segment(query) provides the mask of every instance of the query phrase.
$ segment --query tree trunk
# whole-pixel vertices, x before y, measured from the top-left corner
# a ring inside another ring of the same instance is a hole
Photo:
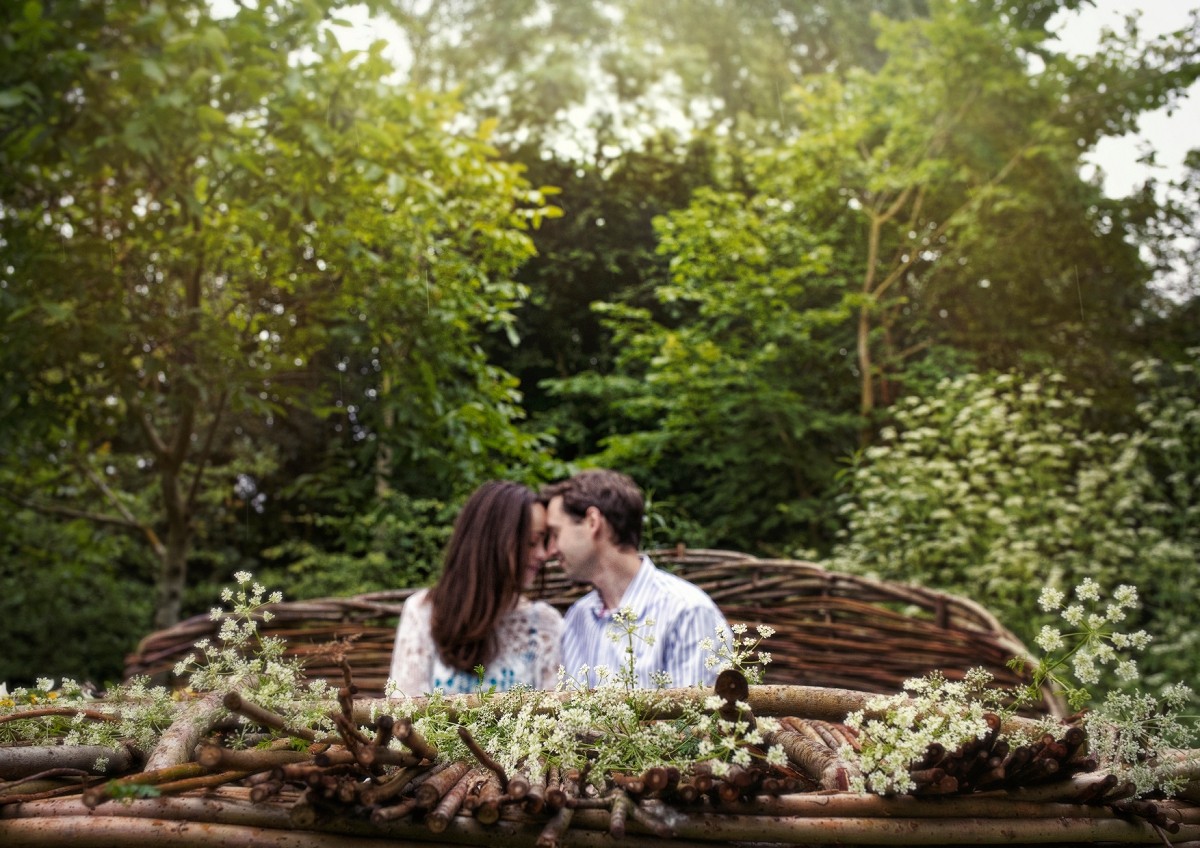
[[[177,623],[180,619],[183,592],[186,585],[187,573],[187,561],[190,548],[191,534],[190,520],[181,494],[178,472],[164,467],[160,473],[161,487],[167,522],[166,543],[159,555],[154,624],[155,629],[164,629]]]

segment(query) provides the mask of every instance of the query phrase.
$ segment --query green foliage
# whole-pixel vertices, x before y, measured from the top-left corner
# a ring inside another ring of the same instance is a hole
[[[1178,559],[1172,543],[1194,550],[1194,429],[1182,404],[1193,376],[1161,369],[1139,390],[1124,379],[1126,362],[1152,354],[1170,360],[1197,343],[1194,254],[1196,179],[1111,200],[1080,174],[1081,159],[1102,137],[1131,129],[1142,112],[1173,104],[1198,74],[1196,28],[1146,43],[1117,32],[1092,57],[1068,58],[1045,36],[1050,17],[1081,0],[833,0],[818,4],[620,1],[599,7],[570,0],[389,4],[413,47],[407,85],[376,47],[352,53],[337,43],[343,0],[265,0],[216,15],[205,1],[7,3],[0,12],[0,524],[0,575],[26,603],[6,620],[29,645],[52,644],[59,601],[86,586],[76,619],[120,622],[60,652],[82,678],[110,679],[143,622],[148,585],[157,585],[155,627],[192,612],[237,569],[261,570],[264,550],[289,593],[305,596],[423,583],[438,560],[455,502],[492,476],[537,482],[564,474],[565,463],[620,465],[651,493],[646,540],[783,553],[827,550],[839,521],[830,504],[843,458],[869,439],[895,399],[967,371],[1056,368],[1073,387],[1096,385],[1097,427],[1151,435],[1136,446],[1151,476],[1156,556]],[[1147,287],[1151,270],[1177,268],[1176,302]],[[1121,450],[1091,446],[1089,457],[1121,464]],[[1183,618],[1163,644],[1189,645]],[[1163,669],[1188,653],[1162,650]],[[438,94],[460,87],[466,107]]]
[[[280,562],[276,569],[263,571],[264,579],[279,585],[287,585],[289,596],[299,599],[317,597],[344,596],[368,592],[428,585],[440,570],[443,551],[449,539],[455,512],[439,501],[415,500],[403,495],[391,494],[377,500],[369,513],[353,515],[312,517],[313,528],[340,547],[330,551],[300,534],[262,552],[266,559]]]
[[[0,681],[27,686],[46,673],[83,680],[102,688],[123,678],[123,658],[151,628],[153,612],[149,588],[151,567],[133,539],[108,533],[83,520],[49,523],[27,509],[0,513],[0,642],[9,647],[0,653]]]
[[[414,59],[411,73],[420,83],[444,90],[460,87],[474,114],[502,122],[512,143],[519,139],[568,160],[588,161],[609,145],[631,150],[645,140],[647,127],[664,128],[664,114],[706,130],[719,126],[740,142],[763,127],[780,134],[789,126],[789,118],[779,105],[780,95],[808,75],[857,65],[878,66],[882,54],[864,21],[875,11],[902,19],[926,12],[926,0],[834,0],[817,5],[777,0],[757,0],[749,6],[710,0],[689,0],[685,3],[656,0],[620,0],[602,6],[565,0],[534,4],[526,0],[467,0],[449,5],[398,0],[387,11],[403,26]]]
[[[983,602],[1027,642],[1047,620],[1028,597],[1027,586],[1042,583],[1059,589],[1091,578],[1107,590],[1130,574],[1142,584],[1145,603],[1138,624],[1158,637],[1142,666],[1144,684],[1156,688],[1174,680],[1195,680],[1200,667],[1195,658],[1197,631],[1195,606],[1197,545],[1194,532],[1180,530],[1195,513],[1194,485],[1185,466],[1181,476],[1158,477],[1154,466],[1167,451],[1179,450],[1181,426],[1194,438],[1194,398],[1184,386],[1154,393],[1143,409],[1149,423],[1164,421],[1165,434],[1153,427],[1130,434],[1106,434],[1088,425],[1089,396],[1065,389],[1062,376],[1050,373],[1037,377],[971,375],[943,382],[929,398],[910,397],[894,408],[895,427],[884,428],[882,443],[864,450],[847,478],[848,494],[841,508],[848,527],[828,566],[960,592]],[[1174,373],[1194,386],[1196,363],[1183,363]],[[1167,480],[1179,485],[1180,499],[1168,500]],[[1138,369],[1147,380],[1153,370]]]
[[[523,414],[514,378],[489,363],[478,342],[484,332],[508,325],[524,292],[511,275],[532,250],[527,231],[552,211],[511,165],[498,162],[484,135],[454,131],[455,103],[384,81],[394,70],[377,52],[343,51],[325,26],[340,2],[263,2],[218,18],[204,1],[155,4],[120,2],[25,4],[27,15],[6,18],[0,74],[0,206],[5,220],[0,335],[0,484],[7,499],[51,516],[80,514],[139,533],[158,560],[156,627],[179,617],[191,552],[226,542],[222,528],[242,490],[272,483],[255,507],[273,499],[284,483],[273,477],[318,444],[318,453],[351,460],[326,482],[343,489],[365,479],[440,497],[535,463],[541,444],[515,426]],[[223,568],[237,556],[207,552]]]
[[[845,317],[819,276],[828,259],[805,232],[793,229],[778,201],[768,196],[747,204],[730,195],[701,191],[692,206],[659,222],[663,253],[672,257],[672,282],[654,289],[661,320],[645,308],[609,304],[602,312],[613,335],[614,374],[588,373],[553,384],[557,395],[596,398],[618,414],[621,431],[603,439],[602,450],[589,461],[630,471],[693,523],[707,527],[710,538],[752,550],[779,538],[816,537],[826,517],[821,508],[822,481],[831,479],[834,459],[854,433],[855,417],[841,412],[854,401],[834,378],[839,360],[837,326]],[[755,503],[754,510],[728,508],[733,504]],[[778,246],[774,256],[765,245]]]
[[[611,337],[609,358],[548,385],[552,395],[578,407],[591,403],[604,411],[599,449],[579,461],[625,468],[724,546],[770,551],[826,548],[837,521],[828,509],[839,463],[870,436],[883,410],[917,384],[972,368],[1037,369],[1052,361],[1073,385],[1117,385],[1124,355],[1136,349],[1138,320],[1159,303],[1146,286],[1151,274],[1123,233],[1111,225],[1116,208],[1079,175],[1082,155],[1103,126],[1126,120],[1134,107],[1124,96],[1074,103],[1077,68],[1047,50],[1043,17],[1029,6],[1026,29],[977,5],[938,1],[926,16],[897,21],[873,17],[885,59],[876,69],[857,67],[807,77],[789,102],[797,130],[786,142],[744,154],[736,192],[699,187],[688,206],[658,218],[659,253],[669,262],[669,279],[652,278],[652,298],[634,292],[596,307]],[[1190,75],[1156,45],[1141,55],[1155,70],[1154,98],[1187,84]],[[1144,73],[1114,49],[1108,72]],[[1128,398],[1100,397],[1107,414],[1128,404]],[[1027,59],[1041,55],[1042,71]]]

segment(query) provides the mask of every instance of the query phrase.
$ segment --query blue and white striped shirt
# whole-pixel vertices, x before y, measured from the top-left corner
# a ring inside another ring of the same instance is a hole
[[[705,592],[691,583],[655,567],[648,557],[643,556],[641,567],[619,601],[618,608],[632,608],[640,625],[648,619],[655,623],[650,627],[640,626],[634,639],[635,670],[638,686],[655,689],[652,674],[665,671],[674,687],[688,686],[698,683],[710,685],[715,681],[718,669],[704,667],[709,654],[698,645],[705,638],[716,639],[719,627],[728,641],[732,639],[725,617]],[[614,610],[605,609],[598,590],[593,590],[573,604],[565,616],[562,646],[564,667],[568,676],[592,688],[600,681],[594,671],[596,666],[607,666],[614,678],[628,663],[627,638],[614,642],[608,635]],[[639,637],[654,636],[654,644],[648,646]],[[589,669],[586,680],[579,672],[585,664]]]

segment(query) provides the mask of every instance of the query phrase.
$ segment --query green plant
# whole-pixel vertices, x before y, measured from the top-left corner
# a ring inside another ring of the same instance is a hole
[[[863,450],[846,479],[847,491],[841,509],[848,526],[827,564],[833,568],[988,598],[988,607],[1028,643],[1048,618],[1025,589],[1031,584],[1073,585],[1090,578],[1103,588],[1118,582],[1120,575],[1137,573],[1150,594],[1148,603],[1133,614],[1139,625],[1158,635],[1158,649],[1142,659],[1143,685],[1161,687],[1173,679],[1193,679],[1200,668],[1193,597],[1200,586],[1194,564],[1199,550],[1194,532],[1183,528],[1196,506],[1163,490],[1163,476],[1149,460],[1178,442],[1175,430],[1147,429],[1130,434],[1101,432],[1089,426],[1090,395],[1069,391],[1061,374],[1047,373],[1036,376],[974,374],[942,381],[930,396],[905,398],[894,410],[894,425],[883,429],[880,443]],[[1184,424],[1189,418],[1182,391],[1147,408],[1146,415]],[[1111,676],[1100,681],[1106,687],[1120,684]]]
[[[264,585],[254,581],[250,572],[235,573],[236,587],[225,587],[220,598],[231,607],[228,611],[216,606],[209,612],[213,620],[221,622],[216,643],[204,639],[196,643],[200,658],[191,653],[174,667],[176,677],[187,677],[194,691],[221,692],[237,689],[256,704],[291,717],[303,726],[331,728],[326,703],[332,694],[325,680],[306,681],[300,660],[286,658],[287,642],[277,637],[261,637],[258,632],[258,623],[272,620],[273,614],[265,608],[266,603],[282,603],[282,594],[276,591],[267,597]]]
[[[637,688],[635,668],[637,646],[645,640],[639,631],[650,624],[637,621],[629,609],[616,612],[609,638],[627,644],[627,660],[623,669],[594,668],[601,683],[593,689],[579,683],[588,669],[579,669],[577,679],[561,668],[558,692],[542,692],[519,688],[502,694],[484,693],[478,708],[450,710],[450,703],[439,695],[419,700],[399,698],[388,711],[412,719],[417,729],[449,758],[468,755],[456,732],[456,722],[467,728],[476,741],[511,774],[551,765],[590,772],[598,785],[609,772],[639,773],[651,766],[674,766],[686,772],[702,761],[718,776],[732,764],[745,765],[756,759],[772,765],[783,765],[786,758],[781,747],[766,745],[767,735],[779,728],[776,721],[766,718],[752,719],[747,704],[712,695],[701,703],[685,702],[679,717],[670,721],[649,721],[650,717],[678,704],[660,691]],[[754,675],[763,656],[751,657],[760,640],[736,638],[732,643],[705,641],[720,654],[715,661],[720,667]],[[737,624],[737,633],[744,634],[746,626]]]
[[[1195,698],[1187,685],[1168,685],[1161,696],[1111,691],[1095,704],[1088,687],[1099,681],[1099,667],[1114,665],[1120,678],[1137,679],[1136,662],[1126,654],[1142,650],[1151,642],[1144,630],[1126,634],[1116,628],[1138,604],[1136,587],[1122,584],[1107,601],[1094,581],[1086,579],[1075,588],[1073,602],[1063,606],[1066,594],[1052,587],[1043,589],[1038,603],[1046,610],[1059,612],[1068,631],[1045,625],[1036,642],[1045,654],[1034,664],[1032,684],[1020,689],[993,689],[991,674],[979,668],[969,672],[962,682],[950,682],[938,673],[904,683],[906,694],[876,697],[844,722],[860,733],[858,754],[845,745],[842,756],[857,759],[862,774],[853,778],[851,788],[885,794],[910,792],[917,787],[909,771],[933,745],[950,752],[997,729],[985,722],[985,711],[1000,718],[1011,717],[1019,706],[1038,702],[1041,685],[1048,682],[1058,686],[1073,707],[1081,711],[1089,748],[1100,769],[1130,783],[1136,795],[1160,792],[1170,796],[1182,785],[1179,760],[1197,756],[1180,752],[1200,740],[1195,718],[1183,712]],[[1060,723],[1048,719],[1039,728],[1014,731],[1012,744],[1026,744],[1041,732],[1061,730]]]

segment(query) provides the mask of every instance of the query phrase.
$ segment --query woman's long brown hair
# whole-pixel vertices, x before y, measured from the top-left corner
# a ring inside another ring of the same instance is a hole
[[[504,481],[492,481],[482,485],[472,494],[458,515],[446,553],[442,575],[430,596],[432,605],[431,626],[433,639],[443,662],[466,672],[486,663],[494,656],[496,648],[494,634],[499,618],[516,604],[520,593],[530,531],[532,505],[537,502],[535,492],[520,484]]]

